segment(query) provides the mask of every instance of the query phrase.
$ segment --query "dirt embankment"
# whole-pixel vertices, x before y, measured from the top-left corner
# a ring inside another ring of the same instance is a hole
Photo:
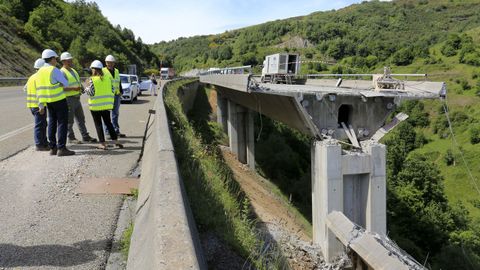
[[[283,255],[288,261],[290,268],[295,270],[306,269],[343,269],[347,262],[343,259],[334,264],[326,264],[322,256],[321,251],[317,246],[313,245],[308,226],[297,213],[293,212],[286,201],[273,191],[273,185],[263,178],[251,170],[245,165],[240,163],[232,153],[226,147],[222,147],[222,151],[224,159],[232,170],[236,179],[249,198],[252,206],[259,220],[259,226],[280,248]]]
[[[22,33],[23,29],[21,29],[20,22],[13,22],[10,17],[6,15],[3,11],[0,11],[0,77],[23,77],[31,75],[34,71],[33,64],[36,58],[40,57],[40,53],[27,42],[20,34]]]

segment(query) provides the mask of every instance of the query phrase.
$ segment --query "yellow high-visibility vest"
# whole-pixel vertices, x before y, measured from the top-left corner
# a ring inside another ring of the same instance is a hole
[[[62,66],[61,70],[65,75],[68,81],[68,86],[71,87],[81,87],[80,78],[79,74],[77,73],[75,69],[71,68],[71,72],[67,69],[63,67]],[[69,96],[76,96],[80,95],[80,91],[65,91],[65,95],[68,97]],[[72,71],[71,73],[72,70],[74,75],[72,75]]]
[[[114,68],[114,74],[112,75],[106,66],[102,70],[104,74],[104,76],[108,76],[110,77],[115,91],[115,95],[119,95],[120,93],[120,89],[119,85],[120,81],[120,77],[118,69]]]
[[[37,96],[39,103],[50,103],[58,101],[66,98],[63,88],[60,82],[53,84],[51,82],[51,77],[52,73],[55,68],[54,66],[45,66],[40,68],[37,74],[35,81],[36,90],[37,92]]]
[[[26,85],[27,87],[27,91],[26,102],[27,108],[38,108],[38,102],[35,81],[38,74],[37,72],[32,75],[29,78]]]
[[[101,76],[92,76],[91,78],[95,92],[94,96],[89,97],[88,103],[91,111],[96,111],[109,110],[113,109],[114,99],[114,94],[112,91],[112,84],[111,79],[107,76],[99,77]]]

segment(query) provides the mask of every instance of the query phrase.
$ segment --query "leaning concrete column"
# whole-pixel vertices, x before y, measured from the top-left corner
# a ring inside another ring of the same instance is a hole
[[[246,140],[247,140],[246,144],[247,150],[246,148],[247,154],[247,163],[250,169],[255,170],[255,159],[254,148],[255,144],[254,129],[254,115],[255,115],[254,111],[253,111],[249,109],[247,113],[246,130]]]
[[[228,100],[228,131],[229,143],[230,151],[237,156],[238,156],[238,141],[237,120],[237,107],[235,103],[230,100]]]
[[[328,228],[326,224],[326,218],[329,213],[335,210],[343,213],[343,186],[342,163],[341,146],[336,142],[332,140],[314,141],[311,148],[312,186],[312,211],[314,243],[318,244],[322,249],[324,257],[327,262],[332,262],[334,257],[343,253],[343,245],[337,240],[335,236]]]
[[[366,211],[366,230],[377,233],[382,235],[386,235],[386,148],[384,144],[372,143],[366,146],[366,152],[371,155],[371,166],[372,166],[369,179],[368,192]]]
[[[217,122],[221,125],[224,132],[228,134],[228,100],[222,96],[220,91],[217,90]]]

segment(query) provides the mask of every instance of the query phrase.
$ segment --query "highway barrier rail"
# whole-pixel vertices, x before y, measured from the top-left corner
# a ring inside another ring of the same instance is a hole
[[[151,123],[147,124],[148,128],[146,138],[142,164],[141,177],[134,227],[128,256],[127,269],[207,269],[202,253],[194,221],[179,172],[172,141],[166,112],[163,100],[163,94],[164,88],[169,86],[168,81],[161,89],[155,104],[155,114]]]
[[[27,77],[0,77],[0,87],[3,86],[13,86],[22,85],[26,84],[26,83],[28,79]]]

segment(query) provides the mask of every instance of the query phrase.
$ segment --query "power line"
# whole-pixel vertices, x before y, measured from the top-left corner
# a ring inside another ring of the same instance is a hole
[[[455,146],[459,152],[464,165],[469,176],[469,178],[473,184],[476,190],[480,197],[480,188],[478,187],[477,180],[473,175],[470,168],[467,163],[462,150],[461,150],[457,140],[453,131],[453,129],[452,124],[449,116],[448,109],[447,98],[445,97],[443,106],[448,123],[450,132],[452,136],[452,142],[453,140]]]

